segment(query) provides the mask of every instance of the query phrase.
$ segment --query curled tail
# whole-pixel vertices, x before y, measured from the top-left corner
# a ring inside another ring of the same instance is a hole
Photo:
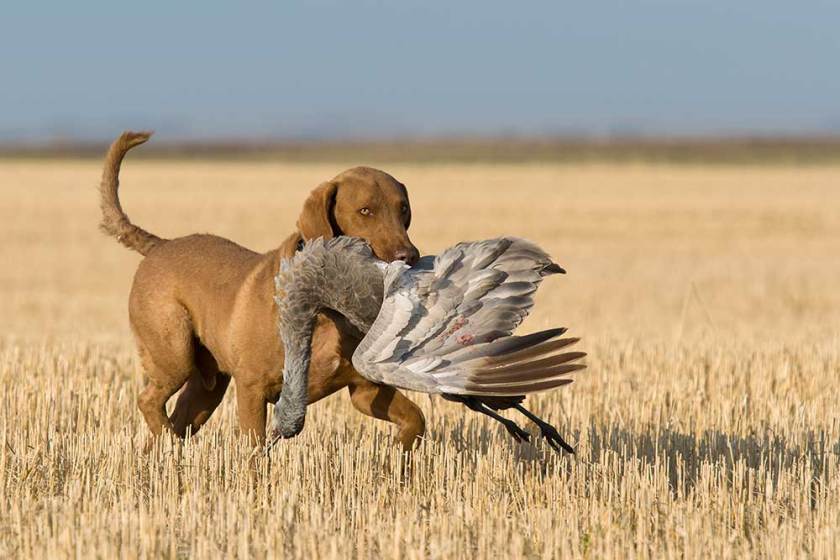
[[[114,237],[123,245],[140,253],[145,256],[154,248],[164,242],[165,240],[131,223],[128,217],[122,209],[118,196],[119,180],[119,173],[122,161],[125,155],[130,149],[147,141],[152,133],[148,132],[136,132],[126,131],[112,143],[106,156],[100,188],[100,205],[102,212],[102,219],[100,227],[104,232]]]

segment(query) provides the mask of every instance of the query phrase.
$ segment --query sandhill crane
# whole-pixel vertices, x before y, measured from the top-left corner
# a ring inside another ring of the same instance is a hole
[[[572,382],[565,376],[586,366],[578,362],[585,352],[557,352],[577,342],[578,338],[560,338],[566,329],[555,328],[523,336],[511,335],[533,306],[532,296],[544,276],[564,272],[542,249],[525,240],[509,237],[457,244],[436,257],[425,257],[412,268],[399,261],[387,264],[375,258],[364,240],[339,236],[329,240],[318,239],[308,242],[294,257],[282,263],[276,281],[279,330],[286,352],[281,394],[274,411],[269,447],[280,438],[294,437],[302,430],[305,417],[310,346],[316,314],[328,309],[338,313],[365,335],[351,358],[356,371],[369,380],[403,389],[440,395],[500,421],[516,441],[528,440],[529,433],[495,411],[514,407],[539,426],[542,435],[553,448],[574,452],[554,428],[523,407],[524,394],[552,389]]]

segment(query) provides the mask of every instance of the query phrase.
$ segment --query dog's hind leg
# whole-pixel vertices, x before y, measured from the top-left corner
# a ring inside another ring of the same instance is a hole
[[[194,435],[210,417],[222,400],[230,382],[230,376],[220,371],[216,361],[208,350],[203,346],[198,344],[195,351],[196,363],[201,375],[194,375],[189,378],[183,390],[178,397],[174,411],[170,417],[174,430],[179,436],[184,437],[188,429]],[[212,386],[208,387],[208,380],[213,380]]]
[[[193,375],[200,375],[194,360],[194,344],[191,324],[185,310],[178,305],[177,307],[155,309],[155,321],[149,321],[135,309],[131,317],[132,329],[137,340],[141,363],[145,371],[148,381],[138,398],[138,405],[153,435],[159,435],[166,429],[178,435],[166,414],[166,403],[184,384]]]
[[[190,376],[190,372],[180,372],[176,375],[171,375],[176,372],[164,370],[153,365],[144,367],[149,378],[145,387],[138,397],[138,405],[154,437],[160,435],[164,430],[168,430],[180,436],[175,430],[166,414],[166,403],[178,390]],[[142,359],[143,362],[149,362],[149,359]]]

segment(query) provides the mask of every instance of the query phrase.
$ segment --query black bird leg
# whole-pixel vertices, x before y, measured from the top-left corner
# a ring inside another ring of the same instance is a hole
[[[472,410],[488,416],[501,423],[512,437],[518,442],[529,441],[530,434],[524,430],[511,420],[503,417],[487,407],[474,397],[457,395],[444,395],[450,400],[454,400],[462,403]]]
[[[561,448],[571,454],[575,454],[574,449],[567,443],[563,439],[555,428],[532,413],[520,404],[516,404],[514,407],[533,422],[540,428],[542,437],[547,440],[548,444],[554,449],[559,452]]]

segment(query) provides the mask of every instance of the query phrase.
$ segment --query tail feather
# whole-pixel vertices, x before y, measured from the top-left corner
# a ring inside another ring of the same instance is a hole
[[[504,385],[518,385],[534,381],[542,381],[569,374],[586,368],[586,364],[574,363],[566,363],[562,364],[557,364],[550,367],[545,367],[513,373],[495,374],[491,376],[481,375],[469,377],[469,382],[489,388],[493,386]]]
[[[566,375],[586,368],[586,364],[576,363],[586,356],[586,352],[574,352],[556,353],[561,349],[576,343],[579,338],[556,338],[564,333],[566,329],[552,329],[518,337],[502,338],[486,345],[478,352],[460,355],[460,360],[444,360],[434,374],[440,384],[442,392],[452,394],[469,394],[479,396],[517,396],[558,387],[572,382]]]
[[[553,339],[536,344],[517,351],[495,356],[486,357],[481,360],[481,366],[488,369],[507,366],[541,357],[552,353],[558,350],[577,343],[580,339],[576,337],[574,338],[567,338]]]
[[[527,362],[523,362],[497,368],[478,370],[473,373],[473,377],[488,382],[497,379],[502,379],[509,376],[514,377],[518,375],[524,375],[529,372],[554,370],[556,366],[573,362],[586,356],[585,352],[569,352]]]
[[[100,188],[100,205],[102,213],[102,220],[100,226],[103,232],[114,237],[123,245],[138,252],[144,256],[165,240],[131,223],[121,206],[118,195],[120,169],[123,158],[130,149],[146,142],[151,136],[152,132],[136,132],[126,131],[112,143],[106,156]]]
[[[474,395],[477,396],[517,396],[549,390],[565,385],[571,384],[573,380],[563,377],[546,380],[537,381],[526,384],[520,384],[508,386],[487,386],[472,384],[467,384],[463,389],[454,391],[445,391],[448,392]]]

